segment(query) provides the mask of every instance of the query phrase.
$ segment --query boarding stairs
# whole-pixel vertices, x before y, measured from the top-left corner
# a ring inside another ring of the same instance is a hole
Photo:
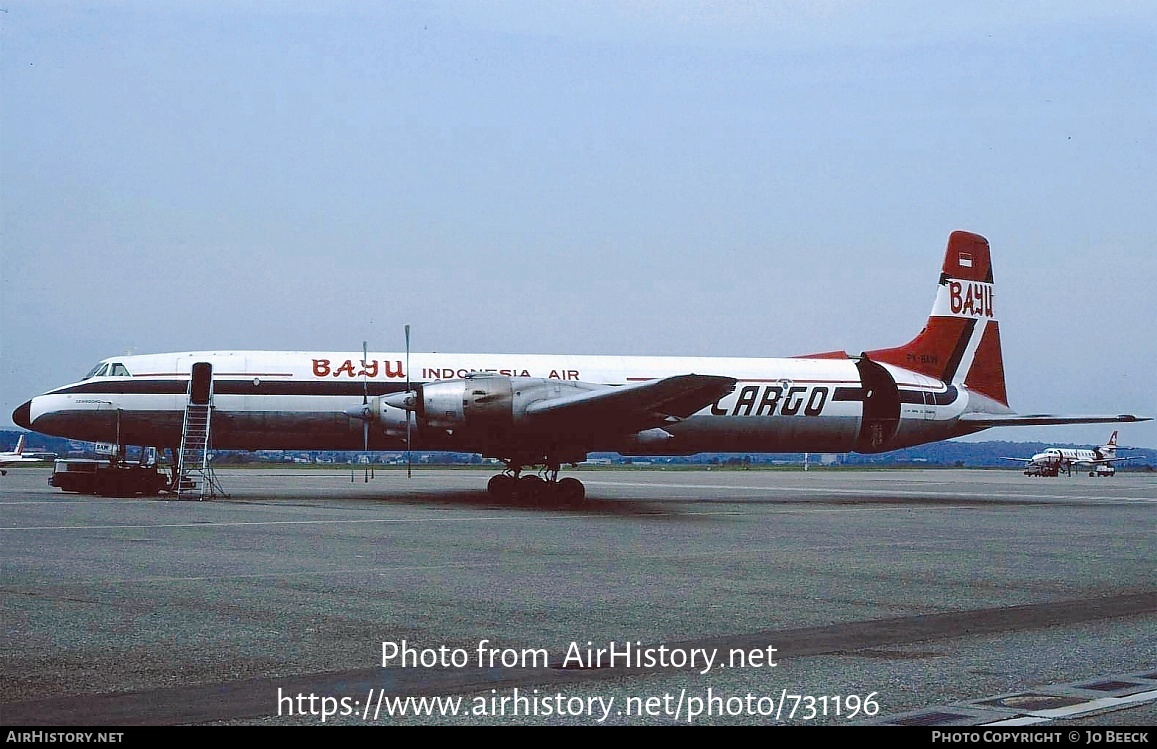
[[[213,405],[212,365],[203,361],[192,365],[184,413],[175,484],[176,499],[191,499],[204,500],[226,495],[217,481],[210,464],[209,448]]]

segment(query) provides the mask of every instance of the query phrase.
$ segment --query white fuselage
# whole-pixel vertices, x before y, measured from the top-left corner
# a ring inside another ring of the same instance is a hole
[[[1045,465],[1071,465],[1086,464],[1090,465],[1107,462],[1115,459],[1115,451],[1103,449],[1098,450],[1092,449],[1054,448],[1035,454],[1030,462]]]
[[[24,463],[41,463],[49,458],[36,455],[27,455],[23,453],[24,441],[24,437],[20,436],[16,450],[0,452],[0,468],[5,468],[9,466]]]
[[[408,373],[404,353],[369,353],[364,366],[362,353],[316,352],[220,351],[113,357],[102,373],[33,398],[26,406],[29,429],[69,438],[122,444],[172,446],[179,442],[191,368],[195,362],[209,362],[213,369],[213,447],[217,449],[362,449],[363,423],[348,413],[369,398],[403,392],[410,383],[460,379],[477,373],[616,386],[685,374],[720,375],[739,380],[733,392],[685,419],[663,426],[669,437],[654,446],[619,435],[585,447],[591,451],[612,450],[642,454],[687,454],[699,452],[876,452],[975,432],[980,428],[956,421],[964,411],[989,410],[992,402],[964,388],[892,366],[848,358],[693,358],[412,353]],[[411,442],[412,449],[479,451],[478,447],[446,431],[415,429]],[[370,450],[405,450],[405,439],[378,424],[369,433]],[[397,421],[405,425],[407,414],[398,410]]]

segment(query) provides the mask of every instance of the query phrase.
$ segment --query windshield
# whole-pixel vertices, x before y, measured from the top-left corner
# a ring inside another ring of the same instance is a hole
[[[108,363],[100,362],[89,371],[82,379],[86,380],[90,378],[103,375],[108,367]]]

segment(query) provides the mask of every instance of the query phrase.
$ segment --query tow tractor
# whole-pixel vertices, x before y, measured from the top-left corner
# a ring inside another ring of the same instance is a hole
[[[1060,467],[1059,463],[1027,463],[1023,472],[1025,476],[1057,477],[1060,472]]]
[[[54,461],[53,473],[48,482],[52,486],[59,488],[65,492],[121,497],[141,495],[153,496],[170,487],[171,481],[154,460],[130,461],[115,456],[108,459],[58,459]]]

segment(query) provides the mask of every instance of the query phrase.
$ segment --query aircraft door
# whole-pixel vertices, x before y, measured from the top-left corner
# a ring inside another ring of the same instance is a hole
[[[898,430],[900,414],[900,400],[898,388],[891,375],[880,365],[863,356],[855,362],[860,374],[863,393],[863,411],[861,425],[854,447],[855,451],[863,453],[872,453],[885,451]]]
[[[191,365],[191,381],[189,393],[191,404],[203,406],[209,405],[212,387],[212,364],[208,362],[197,362]]]

